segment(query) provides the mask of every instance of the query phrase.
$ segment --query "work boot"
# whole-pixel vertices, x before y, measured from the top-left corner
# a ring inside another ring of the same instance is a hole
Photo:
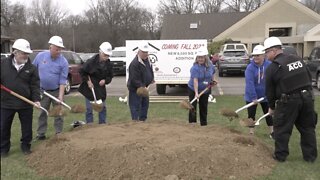
[[[273,153],[272,158],[278,162],[285,162],[285,159],[281,159],[279,158],[274,154]]]
[[[44,140],[46,139],[46,136],[44,135],[37,135],[36,138],[36,140],[41,140],[39,141]]]
[[[31,144],[21,144],[21,149],[24,155],[27,155],[32,153],[30,149],[31,148]]]

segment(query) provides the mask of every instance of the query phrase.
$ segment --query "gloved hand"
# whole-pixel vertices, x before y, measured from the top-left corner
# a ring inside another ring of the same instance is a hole
[[[210,85],[213,86],[218,84],[219,83],[215,80],[211,80]]]

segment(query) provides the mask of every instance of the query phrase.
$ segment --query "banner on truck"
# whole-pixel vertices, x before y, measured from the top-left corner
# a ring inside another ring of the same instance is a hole
[[[150,46],[149,57],[153,67],[155,80],[156,84],[185,84],[189,81],[190,75],[190,69],[195,61],[195,57],[198,50],[203,47],[207,48],[207,40],[146,40]],[[138,50],[138,45],[141,40],[126,40],[126,64],[127,72],[131,62],[137,54]],[[127,75],[128,80],[128,72]]]

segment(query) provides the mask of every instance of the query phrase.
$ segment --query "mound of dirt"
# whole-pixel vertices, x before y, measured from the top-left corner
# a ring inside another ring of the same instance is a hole
[[[108,125],[87,125],[77,128],[73,131],[56,136],[48,140],[37,146],[27,160],[29,165],[36,170],[39,175],[64,177],[68,179],[149,179],[163,179],[168,180],[191,179],[252,179],[255,177],[269,174],[275,163],[271,157],[272,150],[258,139],[248,135],[244,135],[237,131],[214,125],[210,125],[206,127],[201,127],[198,125],[184,124],[176,122],[162,121],[157,121],[138,123],[130,122]]]

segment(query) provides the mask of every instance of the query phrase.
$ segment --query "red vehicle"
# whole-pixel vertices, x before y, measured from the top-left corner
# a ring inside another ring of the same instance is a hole
[[[72,51],[64,51],[64,49],[61,53],[67,60],[69,64],[69,72],[67,81],[65,89],[65,94],[69,94],[71,90],[71,86],[79,85],[82,81],[79,71],[83,63],[83,61],[78,54]],[[46,51],[44,50],[33,50],[33,53],[29,56],[31,60],[32,62],[36,56],[39,52]]]
[[[213,64],[216,65],[216,64],[219,59],[219,54],[217,53],[213,54],[211,54],[210,59]]]

